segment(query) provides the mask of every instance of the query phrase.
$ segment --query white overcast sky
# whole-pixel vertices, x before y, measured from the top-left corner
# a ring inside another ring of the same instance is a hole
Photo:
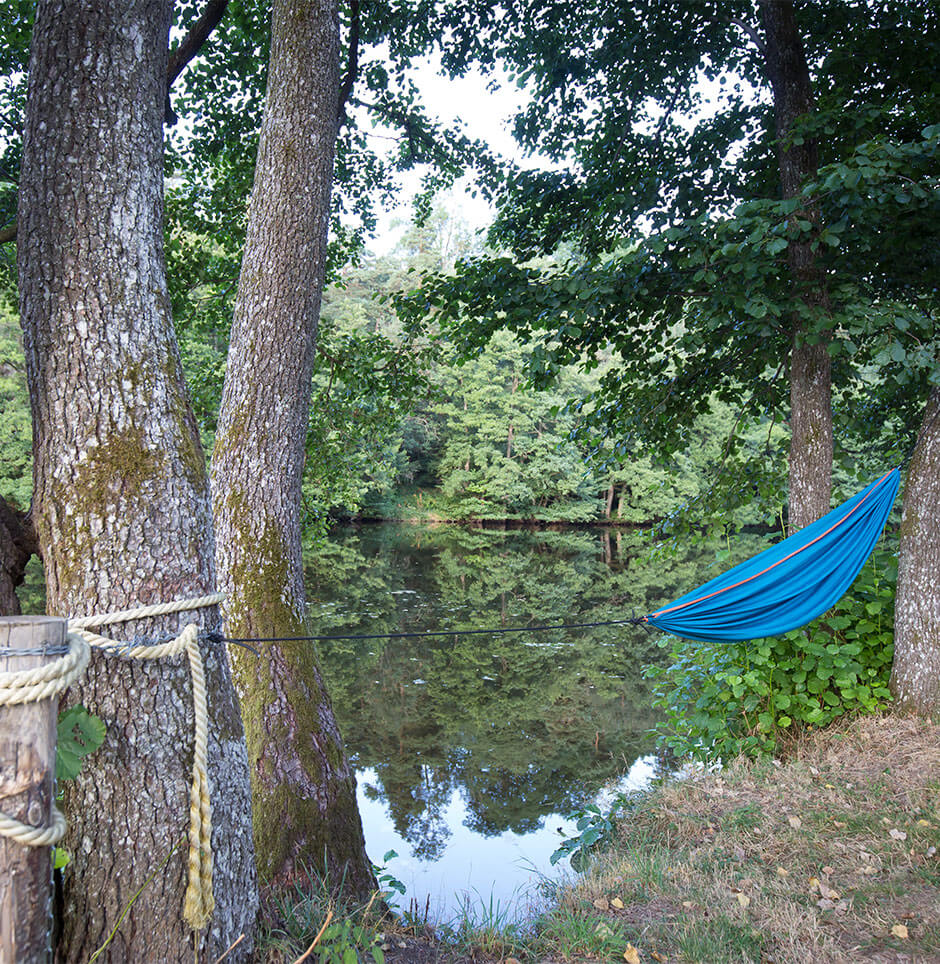
[[[484,141],[493,150],[522,164],[523,158],[510,132],[510,119],[527,100],[526,92],[505,79],[494,85],[493,78],[474,73],[453,80],[440,75],[438,63],[428,60],[414,66],[414,80],[421,90],[424,105],[429,115],[448,125],[460,122],[467,137]],[[368,244],[369,250],[380,255],[390,250],[403,232],[411,216],[410,200],[417,191],[421,173],[411,172],[402,179],[401,203],[380,216],[376,237]],[[457,212],[473,230],[487,227],[493,213],[482,198],[470,196],[465,181],[458,184],[441,200],[449,211]]]

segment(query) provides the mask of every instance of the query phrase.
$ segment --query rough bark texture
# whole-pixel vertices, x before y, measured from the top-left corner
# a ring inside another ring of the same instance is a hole
[[[15,509],[0,497],[0,615],[18,615],[21,611],[19,600],[16,594],[16,589],[23,581],[26,566],[31,556],[38,551],[34,530],[28,515]]]
[[[794,318],[791,353],[791,441],[789,461],[789,530],[804,528],[830,509],[833,444],[831,404],[831,367],[825,330],[814,332],[799,315]],[[817,175],[818,155],[816,142],[808,137],[799,145],[786,142],[795,120],[815,109],[804,49],[797,29],[790,0],[761,0],[760,6],[765,34],[765,62],[773,93],[782,197],[796,197],[803,183]],[[807,241],[794,239],[788,246],[788,260],[795,291],[810,316],[826,318],[831,310],[825,278]],[[792,216],[819,226],[822,219],[817,204],[806,206]]]
[[[924,421],[908,473],[902,514],[895,624],[895,645],[890,686],[899,707],[924,714],[940,711],[940,513],[940,389],[934,386],[929,399]]]
[[[302,4],[281,0],[274,4],[268,88],[212,470],[220,585],[228,595],[225,627],[234,638],[304,635],[305,613],[300,518],[301,479],[309,414],[312,369],[323,280],[335,139],[339,80],[338,15],[333,0]],[[256,849],[262,876],[276,886],[289,882],[302,863],[322,867],[325,853],[331,881],[345,879],[347,891],[362,896],[374,887],[355,799],[354,782],[312,645],[287,643],[265,646],[263,658],[234,653],[236,680],[242,702],[252,770]]]
[[[83,615],[200,595],[214,590],[213,546],[205,463],[183,384],[170,313],[162,251],[162,125],[171,1],[134,0],[100,4],[46,0],[37,9],[32,51],[18,222],[20,305],[34,428],[34,515],[45,566],[50,613]],[[191,681],[184,658],[144,662],[97,655],[71,696],[106,721],[107,739],[65,794],[70,828],[65,844],[73,858],[65,876],[64,921],[58,959],[85,962],[118,926],[104,957],[111,961],[193,961],[194,937],[182,920],[193,725]],[[200,960],[216,958],[243,932],[249,936],[227,960],[248,954],[257,907],[247,762],[238,708],[224,648],[204,643],[210,713],[209,776],[212,789],[215,915],[196,941]],[[115,638],[173,632],[195,617],[203,624],[216,614],[205,611],[113,627]]]

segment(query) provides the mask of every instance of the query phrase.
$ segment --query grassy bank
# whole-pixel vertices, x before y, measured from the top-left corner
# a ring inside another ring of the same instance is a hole
[[[618,820],[610,847],[594,859],[585,874],[557,890],[548,908],[525,927],[499,928],[493,920],[475,930],[463,927],[441,938],[369,911],[355,946],[360,959],[410,962],[487,960],[661,962],[940,962],[940,725],[888,716],[864,719],[802,737],[783,762],[736,761],[721,771],[701,771],[655,790]],[[272,931],[261,961],[294,961],[308,948],[325,916],[325,903],[307,905],[306,921]],[[339,946],[317,945],[308,960]]]

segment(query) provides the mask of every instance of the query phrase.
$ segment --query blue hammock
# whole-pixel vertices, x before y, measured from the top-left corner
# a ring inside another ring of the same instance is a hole
[[[901,476],[896,468],[814,523],[646,617],[647,624],[679,637],[707,641],[735,641],[779,635],[803,626],[830,608],[848,590],[875,546],[895,500]]]

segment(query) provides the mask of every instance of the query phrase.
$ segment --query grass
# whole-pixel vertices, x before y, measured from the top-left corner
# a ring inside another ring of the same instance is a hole
[[[579,960],[581,955],[556,941],[561,916],[616,927],[639,952],[640,960],[789,962],[940,961],[940,727],[922,721],[885,717],[861,719],[841,728],[810,734],[794,747],[787,761],[777,765],[739,760],[720,772],[702,771],[657,789],[618,828],[618,840],[562,896],[551,923],[532,950],[533,959]]]
[[[856,961],[940,962],[940,725],[885,715],[806,735],[791,747],[785,762],[736,761],[721,771],[701,770],[657,788],[618,823],[612,847],[592,860],[586,872],[554,890],[550,905],[524,927],[508,922],[498,905],[469,909],[457,926],[439,934],[381,919],[368,907],[379,943],[359,945],[359,961],[371,960],[371,946],[385,947],[389,962],[477,961],[562,962],[615,961],[723,962],[848,964]],[[291,945],[298,950],[324,917],[310,905]],[[267,961],[294,960],[268,956]]]

